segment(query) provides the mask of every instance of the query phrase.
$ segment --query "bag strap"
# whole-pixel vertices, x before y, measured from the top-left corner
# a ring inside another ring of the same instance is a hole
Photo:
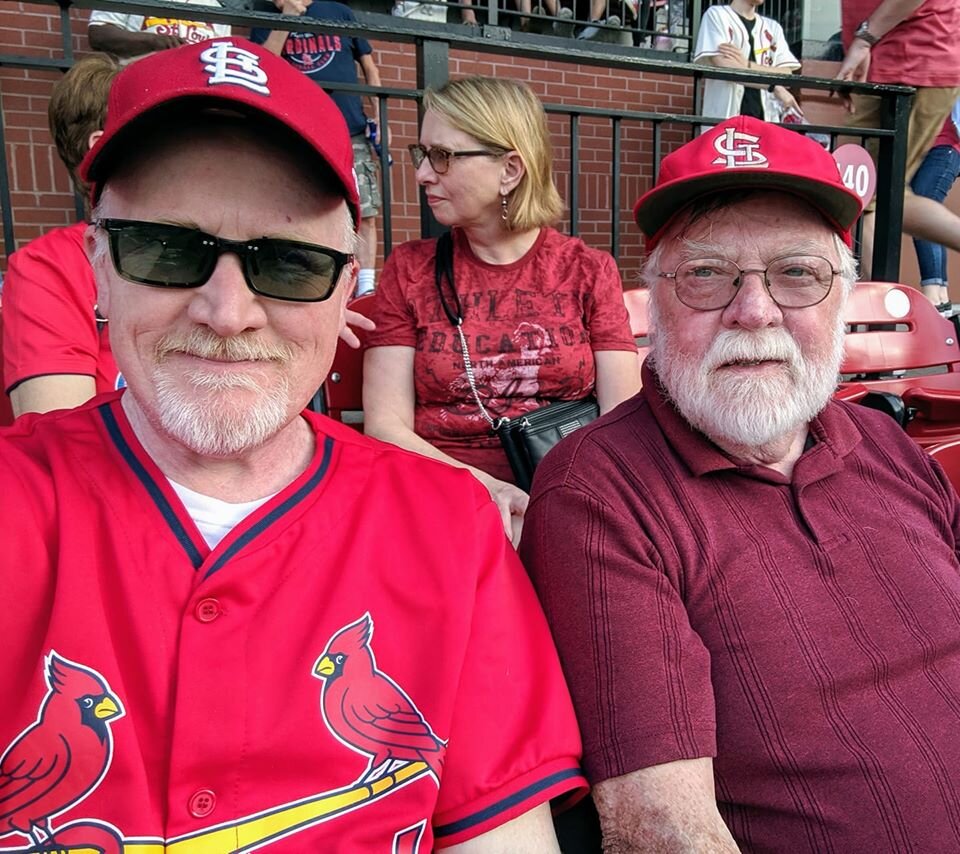
[[[474,371],[462,325],[464,320],[462,304],[454,282],[453,261],[453,242],[452,235],[448,230],[439,237],[436,245],[435,268],[435,280],[440,302],[444,312],[459,336],[466,376],[473,396],[480,412],[483,417],[495,431],[508,424],[510,419],[504,418],[494,419],[483,404],[476,385]],[[444,277],[448,282],[454,298],[454,304],[451,309],[444,292]]]
[[[454,284],[453,261],[453,241],[450,231],[444,233],[437,239],[435,259],[435,280],[441,305],[450,322],[454,327],[458,327],[463,321],[463,310],[459,295]],[[454,308],[452,309],[445,296],[443,281],[445,277],[448,282],[454,298]]]

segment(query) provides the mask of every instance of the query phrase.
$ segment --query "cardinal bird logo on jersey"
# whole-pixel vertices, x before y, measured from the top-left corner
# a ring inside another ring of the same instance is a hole
[[[111,691],[105,679],[94,670],[66,659],[52,650],[46,658],[45,680],[48,688],[36,721],[17,736],[0,757],[0,837],[11,831],[30,838],[38,850],[50,850],[56,847],[50,819],[75,805],[94,790],[103,778],[110,764],[113,746],[110,722],[125,714],[121,702]]]
[[[378,669],[370,644],[373,631],[373,619],[366,613],[358,620],[342,628],[333,635],[315,664],[313,674],[324,682],[321,697],[321,708],[325,724],[341,742],[353,750],[369,757],[368,767],[358,781],[366,784],[412,762],[423,761],[438,784],[447,742],[437,737],[417,707],[397,683]]]

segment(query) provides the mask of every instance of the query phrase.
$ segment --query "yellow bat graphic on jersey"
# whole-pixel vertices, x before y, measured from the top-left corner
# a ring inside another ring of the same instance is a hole
[[[157,840],[123,839],[121,854],[225,854],[245,851],[264,845],[277,838],[291,835],[381,798],[400,787],[430,774],[430,769],[423,761],[409,763],[371,782],[354,784],[346,788],[327,792],[167,841]],[[101,854],[100,849],[83,846],[46,849],[46,854]],[[36,849],[31,846],[0,849],[0,854],[25,854]]]

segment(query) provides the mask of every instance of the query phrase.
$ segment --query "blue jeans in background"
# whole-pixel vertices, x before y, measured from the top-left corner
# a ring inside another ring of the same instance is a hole
[[[951,145],[939,145],[929,151],[911,181],[911,188],[915,194],[943,203],[953,184],[960,173],[960,153]],[[944,246],[925,240],[913,239],[920,271],[921,285],[947,285],[947,250]]]

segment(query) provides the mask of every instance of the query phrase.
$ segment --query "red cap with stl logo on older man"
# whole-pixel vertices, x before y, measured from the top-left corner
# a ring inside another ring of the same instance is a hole
[[[747,116],[737,116],[718,125],[670,154],[663,159],[656,184],[637,200],[634,209],[635,220],[645,235],[648,252],[655,247],[672,219],[699,198],[718,191],[731,190],[777,190],[794,194],[814,206],[828,221],[848,246],[852,245],[851,230],[862,210],[863,203],[857,194],[845,186],[835,159],[818,144],[797,132]]]

